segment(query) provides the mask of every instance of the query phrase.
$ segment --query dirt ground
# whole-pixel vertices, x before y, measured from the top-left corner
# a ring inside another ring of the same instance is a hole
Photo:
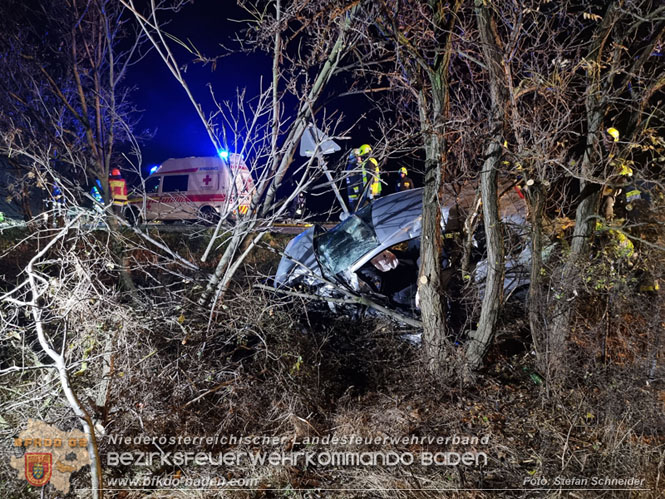
[[[174,292],[176,279],[162,276],[171,296],[155,288],[151,307],[120,301],[115,306],[124,311],[122,324],[110,320],[100,325],[99,333],[113,344],[105,404],[93,402],[104,371],[102,357],[92,358],[86,371],[73,378],[75,386],[97,421],[108,497],[523,497],[662,497],[665,459],[665,391],[661,354],[645,331],[650,330],[635,306],[627,303],[620,313],[634,312],[631,320],[619,317],[605,335],[592,311],[581,311],[588,319],[571,332],[569,374],[555,383],[547,383],[547,373],[537,371],[523,310],[508,308],[483,370],[468,373],[462,359],[463,344],[449,344],[447,369],[435,375],[423,368],[420,348],[402,338],[414,331],[377,316],[351,317],[330,314],[327,305],[281,296],[255,286],[273,271],[289,235],[272,237],[249,259],[231,294],[212,311],[198,309],[188,296],[198,284],[195,278]],[[169,455],[185,452],[203,452],[217,460],[199,465],[172,461],[114,462],[119,453]],[[166,233],[163,240],[193,261],[205,247],[205,240]],[[12,279],[29,250],[19,247],[2,261],[6,282]],[[72,476],[73,489],[88,487],[89,475],[86,468]],[[12,497],[35,497],[31,490],[13,487]],[[211,477],[225,482],[222,488],[209,485]],[[146,480],[158,476],[163,486]],[[650,306],[662,306],[657,295]],[[137,262],[149,254],[135,253]]]

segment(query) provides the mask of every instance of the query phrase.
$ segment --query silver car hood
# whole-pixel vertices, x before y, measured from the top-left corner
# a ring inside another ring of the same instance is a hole
[[[294,279],[302,275],[309,275],[313,278],[321,275],[320,269],[314,254],[313,241],[314,227],[310,227],[290,241],[286,247],[275,276],[274,282],[274,286],[278,287],[289,284]]]
[[[349,279],[354,272],[382,251],[398,243],[419,237],[421,232],[422,204],[422,187],[389,195],[372,202],[371,206],[372,216],[372,223],[379,245],[371,251],[364,254],[343,272]],[[289,284],[297,278],[306,281],[316,281],[321,275],[321,270],[316,259],[313,242],[315,226],[303,232],[288,243],[275,275],[274,286],[278,287]],[[450,206],[442,206],[442,225],[447,220]]]

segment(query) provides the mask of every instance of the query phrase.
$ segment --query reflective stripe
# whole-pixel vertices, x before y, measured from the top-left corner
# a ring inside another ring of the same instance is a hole
[[[641,197],[641,191],[635,189],[626,193],[626,198],[629,202],[633,200],[633,199],[637,199]]]
[[[653,282],[655,283],[649,284],[641,285],[639,289],[639,291],[644,292],[654,291],[658,291],[660,288],[658,281]]]
[[[379,195],[382,191],[382,187],[380,179],[380,169],[375,159],[372,163],[376,165],[375,168],[375,173],[371,174],[372,176],[372,182],[370,186],[370,191],[373,196]],[[367,173],[365,167],[365,163],[366,163],[374,158],[370,158],[362,163],[363,180],[363,184],[366,185],[367,183]]]
[[[126,180],[122,179],[109,179],[109,187],[111,191],[111,195],[115,204],[120,203],[125,205],[128,199]]]

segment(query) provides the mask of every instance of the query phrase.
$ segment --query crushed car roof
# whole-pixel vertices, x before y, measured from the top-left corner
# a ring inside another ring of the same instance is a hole
[[[421,228],[423,188],[419,188],[392,194],[378,199],[358,211],[327,232],[320,225],[310,228],[289,242],[275,275],[274,284],[276,288],[289,284],[297,278],[314,281],[321,276],[322,264],[327,274],[334,275],[342,271],[355,272],[380,252],[398,243],[420,237]],[[455,185],[447,184],[444,189],[444,203],[441,207],[442,215],[442,227],[456,226],[453,230],[459,230],[460,220],[450,220],[451,210],[455,210],[454,219],[464,215],[473,204],[476,190],[472,183]],[[500,186],[502,220],[522,225],[525,219],[525,205],[518,191],[514,189],[512,184],[504,183]]]

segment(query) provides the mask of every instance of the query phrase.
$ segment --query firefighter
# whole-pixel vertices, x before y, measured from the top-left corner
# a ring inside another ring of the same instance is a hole
[[[373,168],[373,171],[371,171],[372,179],[370,187],[370,199],[376,199],[381,196],[382,190],[381,174],[379,164],[375,158],[369,158],[369,168]]]
[[[128,195],[126,181],[122,178],[120,170],[117,168],[113,168],[110,173],[109,180],[109,188],[113,204],[114,210],[117,214],[121,214],[123,207],[128,204]]]
[[[64,220],[65,206],[64,208],[65,199],[62,191],[57,183],[54,183],[51,194],[51,206],[53,219],[52,224],[53,227],[60,227],[64,226]]]
[[[349,156],[346,168],[347,174],[346,178],[347,190],[347,195],[350,209],[353,213],[362,203],[364,198],[367,196],[371,199],[378,198],[381,194],[382,189],[379,165],[375,158],[369,156],[372,150],[368,144],[364,144],[357,148],[352,150]],[[370,181],[369,192],[365,193],[368,183]]]
[[[104,209],[104,202],[102,194],[103,188],[100,180],[96,179],[93,185],[90,190],[90,194],[94,201],[93,204],[93,209],[98,213],[103,213]]]
[[[652,202],[651,193],[653,186],[646,182],[637,180],[626,186],[624,190],[625,194],[623,200],[623,208],[627,221],[631,223],[641,224],[645,226],[648,225],[648,217]]]
[[[406,167],[401,167],[399,170],[399,177],[398,181],[396,185],[396,192],[400,192],[406,190],[414,188],[413,180],[408,177],[408,172]]]
[[[292,201],[290,207],[290,218],[295,219],[302,219],[305,217],[306,207],[306,197],[305,193],[301,191]]]

